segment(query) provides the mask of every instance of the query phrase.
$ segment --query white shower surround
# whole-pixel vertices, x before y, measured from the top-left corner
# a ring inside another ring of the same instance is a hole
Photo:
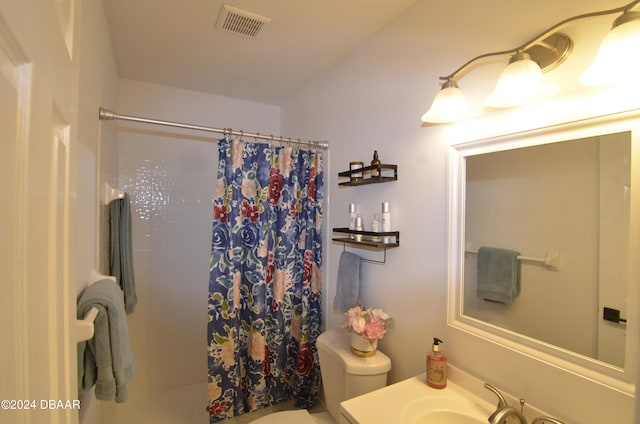
[[[171,416],[184,422],[208,422],[208,416],[204,410],[207,403],[207,304],[212,221],[212,200],[217,170],[217,135],[148,126],[135,123],[119,123],[118,139],[119,187],[127,191],[132,199],[133,252],[138,301],[135,311],[128,317],[132,347],[137,363],[137,374],[129,385],[129,400],[124,404],[101,403],[100,412],[102,422],[137,422],[138,417],[165,419],[159,411],[176,411]],[[221,127],[230,127],[269,134],[279,134],[279,108],[128,80],[119,80],[118,110],[128,114]]]

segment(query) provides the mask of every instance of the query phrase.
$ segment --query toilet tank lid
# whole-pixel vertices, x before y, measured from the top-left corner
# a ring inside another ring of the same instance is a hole
[[[317,345],[318,351],[331,356],[338,361],[342,362],[347,373],[354,375],[375,375],[389,372],[391,368],[391,361],[389,357],[379,350],[376,354],[370,357],[358,357],[351,352],[350,340],[350,336],[346,331],[342,330],[332,329],[325,332],[320,335],[317,340]]]

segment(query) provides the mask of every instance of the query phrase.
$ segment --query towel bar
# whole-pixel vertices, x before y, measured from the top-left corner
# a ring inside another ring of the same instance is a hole
[[[92,338],[94,334],[94,322],[96,317],[99,312],[97,308],[93,307],[85,314],[84,319],[76,320],[76,341],[79,342],[88,340]],[[101,280],[108,279],[116,283],[117,283],[115,276],[110,276],[102,274],[94,269],[91,269],[89,280],[89,285]]]
[[[517,256],[517,260],[523,261],[534,262],[543,264],[553,271],[559,271],[559,262],[560,256],[559,252],[555,251],[547,251],[545,258],[539,258],[524,256]],[[465,250],[465,253],[473,254],[477,254],[479,252],[476,250]]]
[[[106,275],[102,274],[94,269],[92,270],[91,271],[89,281],[90,281],[89,285],[101,280],[107,279],[111,280],[115,283],[117,283],[117,280],[115,276]]]
[[[381,265],[386,264],[386,247],[384,250],[384,256],[383,260],[377,260],[365,258],[361,258],[360,261],[363,262],[377,264]],[[346,251],[346,243],[344,243],[343,246],[343,251]]]
[[[92,338],[94,334],[94,322],[99,312],[96,307],[92,307],[86,314],[82,320],[76,320],[76,341],[79,342],[88,340]]]
[[[111,203],[111,201],[124,198],[125,194],[124,190],[112,187],[107,183],[103,183],[102,195],[101,200],[104,205],[107,205]]]

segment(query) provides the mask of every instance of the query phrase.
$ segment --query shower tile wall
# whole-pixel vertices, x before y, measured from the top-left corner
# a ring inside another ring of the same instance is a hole
[[[135,311],[128,318],[132,347],[137,363],[137,372],[129,387],[129,399],[125,403],[100,402],[100,423],[208,423],[205,407],[207,401],[207,302],[212,219],[212,204],[217,166],[216,135],[185,131],[183,136],[178,129],[119,122],[118,127],[118,185],[130,193],[133,204],[132,218],[134,262],[138,301]],[[280,109],[276,107],[121,78],[118,82],[118,111],[132,115],[222,127],[243,128],[265,134],[280,134]]]
[[[202,382],[204,403],[206,399],[206,341],[207,303],[213,191],[217,165],[216,141],[194,141],[187,138],[165,138],[160,136],[130,133],[119,137],[119,166],[120,186],[128,192],[132,199],[133,252],[138,299],[138,304],[129,321],[132,344],[138,367],[136,376],[130,387],[130,399],[140,400],[166,390]]]

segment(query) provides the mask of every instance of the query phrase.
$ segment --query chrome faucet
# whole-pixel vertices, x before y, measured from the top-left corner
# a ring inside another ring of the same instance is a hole
[[[530,424],[566,424],[564,422],[554,418],[550,417],[542,416],[544,417],[539,417],[533,420],[534,421]]]
[[[496,407],[496,410],[492,413],[488,419],[489,423],[493,423],[495,418],[499,411],[503,409],[508,406],[507,402],[503,395],[502,395],[500,391],[490,384],[485,382],[484,387],[493,392],[498,398],[498,403]]]
[[[522,412],[511,406],[509,406],[506,400],[499,390],[485,382],[484,387],[493,392],[498,398],[498,403],[495,411],[489,416],[488,420],[490,424],[506,424],[508,418],[514,416],[518,418],[521,424],[528,424],[528,421]],[[524,406],[524,400],[521,400],[521,410]]]
[[[518,418],[521,424],[527,424],[528,422],[526,418],[521,411],[511,406],[507,406],[497,411],[493,415],[493,420],[488,420],[492,424],[506,424],[508,419],[514,416]],[[508,423],[512,423],[511,419]]]
[[[527,418],[523,415],[524,406],[525,402],[524,399],[520,399],[520,410],[508,405],[508,404],[504,396],[493,386],[485,382],[484,387],[493,392],[498,398],[498,403],[494,412],[489,416],[488,421],[491,424],[506,424],[508,419],[511,417],[517,417],[520,423],[521,424],[528,424]],[[562,421],[551,417],[542,416],[534,419],[531,424],[567,424]],[[509,421],[510,424],[513,422]]]

